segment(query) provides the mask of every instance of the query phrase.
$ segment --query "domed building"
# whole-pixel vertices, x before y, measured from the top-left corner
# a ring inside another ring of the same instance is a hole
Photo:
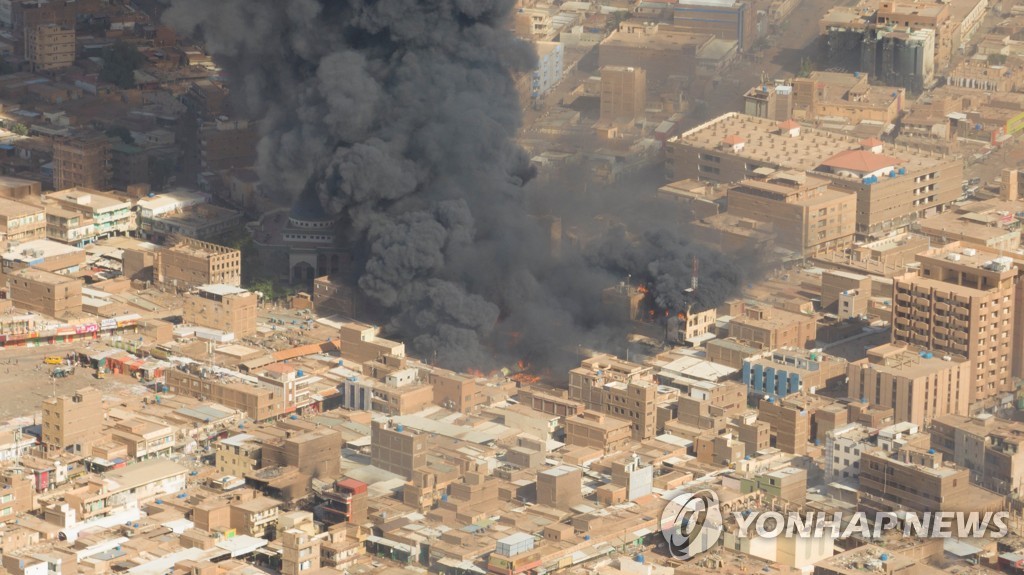
[[[301,282],[311,284],[316,277],[337,273],[341,268],[345,252],[338,247],[335,227],[336,219],[328,214],[315,190],[311,188],[303,192],[292,206],[290,210],[287,223],[281,231],[282,240],[289,250],[289,274],[291,282],[296,283]]]

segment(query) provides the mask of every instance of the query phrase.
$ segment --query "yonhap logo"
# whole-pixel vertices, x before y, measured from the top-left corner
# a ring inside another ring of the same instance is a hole
[[[662,513],[661,528],[672,556],[681,559],[689,559],[711,548],[719,539],[723,530],[723,519],[717,494],[711,490],[703,489],[695,492],[679,494],[670,501]]]

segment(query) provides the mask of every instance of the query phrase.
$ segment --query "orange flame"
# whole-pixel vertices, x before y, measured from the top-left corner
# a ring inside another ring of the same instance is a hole
[[[648,288],[644,285],[642,284],[638,286],[637,291],[644,294],[648,293]]]
[[[677,319],[681,319],[680,320],[684,319],[684,314],[680,312],[680,313],[677,314]]]

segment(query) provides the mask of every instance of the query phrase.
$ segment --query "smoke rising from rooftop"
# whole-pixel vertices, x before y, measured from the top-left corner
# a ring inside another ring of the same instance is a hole
[[[265,187],[316,196],[322,206],[342,221],[357,257],[360,289],[391,317],[389,328],[426,359],[457,368],[493,365],[496,353],[544,363],[555,349],[612,338],[623,331],[605,318],[600,309],[600,289],[631,273],[650,282],[659,306],[671,307],[688,284],[691,246],[672,232],[652,232],[635,241],[612,233],[587,253],[553,259],[544,238],[547,231],[528,213],[524,185],[533,175],[527,155],[513,141],[520,124],[520,104],[512,75],[531,71],[537,58],[531,46],[515,38],[508,24],[514,0],[173,0],[163,19],[182,33],[198,33],[229,78],[235,99],[246,115],[261,119],[262,132],[257,167]],[[701,267],[701,285],[719,283],[711,301],[732,292],[739,274],[712,258]]]

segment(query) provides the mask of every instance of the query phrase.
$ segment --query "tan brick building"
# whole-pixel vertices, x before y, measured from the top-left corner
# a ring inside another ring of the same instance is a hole
[[[44,399],[42,403],[42,444],[48,449],[63,451],[67,450],[84,455],[88,455],[90,446],[101,438],[103,430],[103,412],[102,391],[91,387],[84,387],[71,396],[61,396]]]
[[[405,428],[400,424],[396,426],[386,422],[373,421],[371,427],[371,465],[411,479],[414,471],[426,466],[427,450],[426,445],[427,437],[419,432]]]
[[[0,280],[7,285],[10,298],[18,308],[56,318],[65,318],[82,313],[82,296],[83,280],[34,268],[20,268],[0,276]]]
[[[52,70],[70,67],[74,64],[76,53],[76,35],[73,27],[66,28],[55,24],[44,24],[27,29],[26,43],[27,51],[26,57],[34,70]]]
[[[918,346],[936,353],[966,356],[970,362],[969,400],[973,404],[994,401],[998,395],[1012,391],[1016,338],[1020,335],[1015,330],[1018,291],[1017,282],[1018,269],[1012,259],[970,248],[962,248],[957,241],[940,248],[935,248],[918,255],[919,271],[894,278],[892,340]]]
[[[578,415],[565,418],[566,444],[600,449],[607,453],[613,453],[623,448],[631,439],[630,421],[609,416],[605,414],[591,411],[584,411]]]
[[[232,333],[237,337],[242,337],[256,332],[257,296],[253,293],[237,287],[221,284],[211,284],[198,287],[196,291],[185,296],[183,304],[183,318],[186,323],[207,327]]]
[[[110,160],[110,140],[102,134],[83,134],[83,135],[55,140],[53,148],[54,162],[54,187],[59,190],[80,186],[95,189],[104,189],[108,187],[112,171]]]
[[[249,418],[260,421],[276,418],[284,414],[285,407],[283,394],[269,387],[252,383],[232,376],[208,371],[200,365],[187,371],[182,369],[171,369],[166,372],[166,383],[169,393],[191,397],[205,402],[216,403],[232,409],[244,411]]]
[[[936,418],[949,414],[967,415],[968,411],[971,382],[970,362],[962,356],[936,356],[932,353],[889,344],[869,349],[867,358],[849,364],[847,371],[848,379],[848,396],[854,400],[865,400],[870,404],[893,408],[896,422],[910,422],[923,426]]]
[[[219,284],[238,287],[241,281],[241,252],[238,250],[190,238],[180,238],[174,245],[155,252],[153,259],[153,279],[156,284],[165,288],[183,291],[209,284]]]
[[[40,206],[33,205],[8,199],[0,199],[0,241],[5,239],[9,242],[23,242],[46,238],[46,221],[44,209]]]
[[[856,234],[863,237],[881,236],[903,229],[917,219],[943,210],[960,196],[963,167],[962,161],[953,157],[899,147],[889,147],[876,140],[864,140],[809,128],[783,128],[775,121],[730,112],[671,139],[666,144],[666,169],[671,180],[692,179],[725,183],[738,182],[749,178],[762,169],[807,171],[832,181],[832,187],[855,194],[857,198],[856,217]]]
[[[744,180],[728,190],[728,212],[736,216],[769,222],[774,226],[777,245],[807,257],[812,257],[821,253],[845,250],[852,245],[855,231],[856,217],[856,195],[831,188],[829,180],[793,171],[777,171],[766,175]]]
[[[586,409],[629,421],[633,440],[649,439],[655,436],[657,423],[655,402],[657,394],[657,385],[652,378],[652,368],[619,359],[612,356],[602,354],[584,360],[580,367],[570,370],[569,399],[579,401],[585,404]]]
[[[635,122],[644,118],[646,109],[646,97],[647,81],[646,72],[643,68],[628,66],[605,66],[600,69],[600,121],[604,122],[631,125]]]
[[[728,334],[730,338],[768,350],[784,347],[793,347],[804,348],[814,345],[817,337],[817,325],[815,317],[791,312],[764,305],[749,305],[742,303],[738,306],[738,312],[728,324]]]
[[[933,419],[930,429],[932,448],[942,453],[947,459],[968,470],[973,483],[1001,494],[1020,494],[1024,488],[1024,423],[998,418],[989,414],[983,414],[973,418],[962,415],[949,414]]]

